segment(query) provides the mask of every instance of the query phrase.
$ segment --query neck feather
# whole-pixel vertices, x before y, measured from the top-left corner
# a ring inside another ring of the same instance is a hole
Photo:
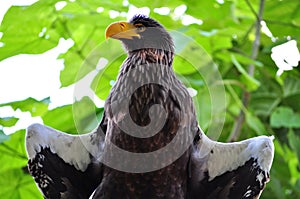
[[[122,66],[121,71],[122,74],[127,72],[130,69],[138,65],[145,65],[152,64],[156,63],[162,66],[172,67],[173,60],[174,54],[173,52],[163,50],[161,49],[147,48],[145,49],[141,49],[133,51],[128,52],[128,56]]]

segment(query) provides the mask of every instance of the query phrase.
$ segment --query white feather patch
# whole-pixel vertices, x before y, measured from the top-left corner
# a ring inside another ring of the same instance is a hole
[[[198,168],[202,170],[203,164],[199,161],[207,161],[205,167],[207,168],[209,175],[209,180],[213,180],[214,178],[223,174],[228,171],[232,171],[243,165],[252,158],[257,160],[258,165],[261,169],[267,173],[269,172],[271,167],[274,155],[274,146],[273,141],[274,137],[260,136],[242,141],[238,142],[228,143],[222,143],[211,140],[202,132],[202,138],[197,149],[195,153],[194,151],[193,158],[202,166]]]
[[[103,150],[103,145],[96,132],[82,135],[72,135],[64,133],[48,127],[41,124],[33,124],[27,128],[26,139],[26,144],[27,154],[29,159],[33,159],[36,155],[43,148],[50,148],[51,152],[56,154],[66,162],[74,166],[78,170],[85,171],[88,165],[92,161],[90,155],[91,154],[98,154],[98,156],[93,158],[99,159],[102,154]]]

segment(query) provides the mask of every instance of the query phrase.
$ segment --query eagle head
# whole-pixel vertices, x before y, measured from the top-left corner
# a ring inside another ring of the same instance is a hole
[[[155,20],[143,15],[136,15],[128,22],[116,22],[109,25],[106,30],[105,34],[107,38],[111,38],[121,40],[124,45],[126,50],[130,52],[142,49],[158,49],[174,52],[174,46],[172,38],[163,26]]]

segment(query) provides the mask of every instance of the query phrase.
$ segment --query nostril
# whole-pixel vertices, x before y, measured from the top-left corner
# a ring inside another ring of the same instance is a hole
[[[125,29],[125,25],[126,27],[125,23],[120,23],[120,24],[122,30]]]

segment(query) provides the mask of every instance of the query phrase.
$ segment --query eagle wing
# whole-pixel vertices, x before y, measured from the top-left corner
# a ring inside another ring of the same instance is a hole
[[[90,196],[101,181],[102,175],[102,165],[100,161],[103,152],[104,140],[104,135],[99,132],[101,130],[105,132],[106,128],[105,119],[103,119],[99,127],[95,131],[88,134],[80,135],[72,135],[64,133],[40,124],[33,124],[27,128],[26,141],[26,149],[29,157],[28,166],[29,171],[45,198],[52,199],[75,199],[88,198]]]
[[[274,155],[273,137],[261,136],[239,142],[229,143],[223,143],[212,141],[200,130],[200,139],[195,144],[193,152],[191,156],[190,169],[190,177],[189,190],[190,198],[197,198],[208,199],[212,198],[217,199],[250,199],[259,198],[266,184],[269,180],[270,175],[269,174]]]

